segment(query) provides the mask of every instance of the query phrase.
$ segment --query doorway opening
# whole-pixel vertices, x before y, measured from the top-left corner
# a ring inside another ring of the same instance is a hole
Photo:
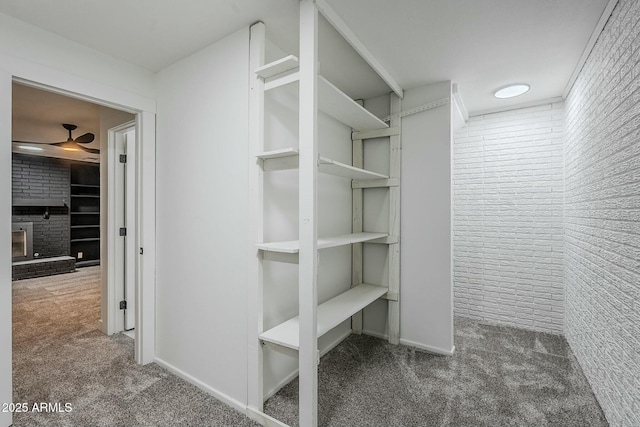
[[[136,259],[125,262],[126,251],[120,254],[123,275],[113,278],[108,270],[115,260],[109,256],[109,248],[115,244],[107,229],[113,200],[108,197],[112,184],[108,171],[112,161],[108,156],[110,129],[126,124],[129,131],[129,144],[135,150],[136,123],[134,114],[14,82],[12,88],[12,267],[13,367],[14,401],[49,401],[58,391],[59,385],[42,378],[55,378],[54,371],[67,376],[99,351],[84,346],[107,334],[118,332],[107,327],[116,314],[124,319],[125,310],[115,311],[108,302],[119,297],[110,295],[107,282],[113,281],[124,289],[124,281],[129,279],[134,288]],[[129,169],[134,185],[130,191],[132,209],[126,209],[127,198],[123,198],[119,208],[136,214],[135,161]],[[133,251],[135,241],[132,237],[129,252]]]

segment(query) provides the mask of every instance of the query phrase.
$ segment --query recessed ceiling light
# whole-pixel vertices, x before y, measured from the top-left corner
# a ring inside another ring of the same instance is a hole
[[[43,151],[43,149],[39,147],[29,146],[19,145],[18,148],[26,150],[35,151]]]
[[[528,84],[513,84],[500,89],[495,92],[494,95],[496,98],[503,99],[519,96],[529,91],[530,87]]]

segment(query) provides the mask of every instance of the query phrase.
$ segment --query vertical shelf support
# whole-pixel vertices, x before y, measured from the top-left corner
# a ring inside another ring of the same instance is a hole
[[[299,260],[299,425],[317,427],[317,369],[318,365],[317,350],[317,272],[318,262],[317,239],[317,183],[318,165],[317,126],[318,104],[317,84],[318,68],[318,13],[313,0],[300,0],[300,15],[299,118],[299,239],[300,243]]]
[[[359,188],[352,190],[352,233],[363,232],[363,189]],[[351,288],[363,283],[363,243],[357,243],[352,245],[352,273]],[[362,139],[354,139],[352,142],[352,166],[363,169],[364,167],[364,148]],[[352,332],[359,335],[363,332],[363,312],[359,311],[352,316],[351,321]],[[364,101],[356,101],[363,105]]]
[[[253,415],[257,412],[262,414],[264,398],[263,371],[263,351],[258,335],[263,332],[263,283],[262,260],[255,244],[263,242],[263,171],[256,163],[254,155],[264,151],[264,82],[252,71],[265,64],[265,26],[261,21],[250,27],[250,80],[249,143],[250,156],[249,175],[249,198],[252,215],[250,223],[248,240],[249,250],[249,271],[248,308],[250,306],[248,324],[248,403],[249,410],[247,415],[257,420]]]
[[[399,296],[400,280],[400,241],[389,245],[388,261],[389,281],[389,294],[398,296],[397,300],[389,300],[388,305],[389,339],[390,344],[399,344],[400,336],[400,300]],[[389,187],[389,235],[400,237],[400,187]],[[390,136],[390,166],[389,175],[391,179],[396,178],[400,183],[401,173],[401,133]],[[391,118],[390,127],[401,129],[401,120],[400,116],[401,108],[401,99],[393,92],[390,96],[390,108]]]

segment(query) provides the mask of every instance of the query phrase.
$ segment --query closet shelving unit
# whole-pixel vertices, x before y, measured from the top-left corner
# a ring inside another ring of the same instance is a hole
[[[76,266],[80,267],[98,265],[100,261],[100,198],[99,166],[90,164],[72,163],[70,174],[70,214],[71,218],[70,227],[70,247],[71,255],[76,257]]]
[[[293,55],[265,64],[265,27],[261,22],[251,27],[250,66],[253,72],[251,77],[250,130],[252,165],[251,193],[256,213],[249,245],[256,256],[252,263],[249,302],[251,317],[249,321],[249,395],[248,416],[265,425],[283,425],[281,422],[263,413],[263,348],[269,348],[298,357],[300,383],[299,418],[301,426],[317,426],[317,369],[319,361],[318,338],[351,317],[353,333],[362,333],[362,310],[381,297],[389,301],[389,341],[397,345],[399,338],[399,292],[400,144],[399,117],[401,92],[391,96],[392,121],[388,125],[318,74],[318,10],[322,11],[328,19],[360,53],[372,58],[337,15],[322,0],[300,0],[300,60]],[[263,242],[263,173],[298,168],[299,184],[299,240]],[[264,152],[264,92],[297,83],[299,88],[299,148],[289,148]],[[262,264],[266,261],[298,264],[298,315],[268,329],[263,329],[263,289]],[[352,234],[319,238],[317,211],[317,173],[324,173],[350,179],[352,191]],[[350,289],[318,305],[317,275],[319,250],[350,244],[352,252],[352,269]],[[319,110],[352,128],[352,165],[346,164],[318,154],[318,114]],[[387,232],[363,231],[363,191],[368,188],[387,188],[389,192],[389,224]],[[363,283],[363,243],[383,244],[389,246],[389,284],[383,285]],[[390,137],[389,176],[364,169],[363,140],[381,137]],[[389,75],[382,71],[381,76],[389,83]],[[389,87],[398,88],[394,81]]]

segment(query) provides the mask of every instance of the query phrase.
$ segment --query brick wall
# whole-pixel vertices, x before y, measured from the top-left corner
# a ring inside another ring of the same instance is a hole
[[[564,103],[559,103],[474,117],[454,137],[453,200],[454,262],[454,308],[457,315],[519,327],[562,334],[564,317],[563,252],[563,153],[562,148]]]
[[[12,159],[12,188],[13,198],[54,198],[65,199],[69,204],[70,161],[66,160],[18,154],[14,153]],[[49,207],[50,219],[43,219],[44,207],[12,207],[12,222],[33,222],[33,251],[39,253],[39,258],[69,255],[69,213],[67,207]]]
[[[565,184],[566,270],[566,336],[612,426],[640,426],[640,2],[633,0],[620,0],[569,95],[566,102]]]

